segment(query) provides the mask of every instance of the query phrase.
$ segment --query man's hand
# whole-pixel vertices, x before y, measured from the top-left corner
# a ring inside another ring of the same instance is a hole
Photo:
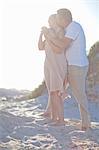
[[[57,37],[55,37],[47,36],[51,42],[55,45],[61,49],[59,50],[62,50],[63,52],[63,50],[68,48],[73,40],[69,38],[65,37],[64,37],[61,39],[60,39]],[[49,35],[49,34],[48,33],[48,35]]]

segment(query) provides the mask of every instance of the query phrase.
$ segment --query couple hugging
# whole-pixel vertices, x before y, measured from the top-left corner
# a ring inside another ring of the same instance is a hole
[[[72,20],[72,15],[70,11],[70,10],[63,8],[64,9],[59,9],[56,14],[51,15],[48,20],[49,26],[49,28],[45,27],[42,27],[38,43],[38,46],[39,50],[45,50],[46,58],[45,56],[44,69],[45,80],[49,96],[48,100],[48,104],[46,110],[43,115],[49,117],[50,117],[51,120],[53,125],[64,125],[64,99],[69,95],[66,93],[66,89],[68,82],[71,89],[72,91],[74,96],[77,101],[79,108],[81,119],[81,129],[84,130],[88,129],[91,125],[90,120],[88,109],[87,99],[85,85],[88,68],[89,63],[86,54],[86,44],[84,32],[80,24]],[[44,35],[44,39],[43,41],[43,37]]]

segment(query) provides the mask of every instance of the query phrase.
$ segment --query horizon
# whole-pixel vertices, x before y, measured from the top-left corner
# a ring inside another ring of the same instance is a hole
[[[99,2],[96,0],[90,0],[86,2],[85,0],[76,0],[76,3],[71,0],[64,1],[58,0],[48,0],[47,2],[44,0],[41,1],[37,0],[34,2],[31,0],[10,0],[8,1],[6,0],[1,2],[1,10],[2,14],[1,18],[0,18],[2,22],[1,28],[2,38],[1,36],[2,46],[0,52],[0,62],[1,60],[0,67],[1,72],[0,77],[0,88],[13,89],[13,88],[19,90],[32,90],[36,88],[43,80],[44,76],[43,72],[44,60],[45,56],[44,52],[40,52],[38,49],[37,44],[41,27],[45,25],[47,25],[47,20],[49,15],[56,12],[57,9],[64,7],[66,7],[71,10],[71,11],[73,15],[73,19],[81,24],[84,30],[86,36],[87,52],[88,55],[89,51],[89,50],[92,45],[99,40],[99,33],[97,33],[99,24],[99,20],[96,18],[99,18],[99,14],[97,13],[99,9]]]

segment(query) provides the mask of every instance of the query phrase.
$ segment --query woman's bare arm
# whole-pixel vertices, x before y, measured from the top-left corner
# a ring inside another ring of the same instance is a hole
[[[45,48],[45,40],[43,41],[42,37],[43,35],[42,31],[39,37],[38,46],[39,50],[44,50]]]

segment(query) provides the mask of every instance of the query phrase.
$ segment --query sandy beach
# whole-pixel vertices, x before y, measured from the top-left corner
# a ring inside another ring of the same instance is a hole
[[[77,128],[80,121],[79,111],[77,105],[76,101],[72,98],[67,99],[64,103],[64,107],[65,113],[64,111],[65,119],[66,123],[65,126],[52,126],[49,119],[42,117],[41,114],[44,110],[46,106],[48,97],[47,93],[45,93],[45,94],[35,99],[25,100],[14,100],[12,99],[8,101],[3,99],[4,100],[0,100],[0,150],[99,150],[99,102],[97,103],[98,102],[89,101],[89,110],[91,115],[92,127],[92,128],[87,130],[86,132],[82,131],[78,128]]]

